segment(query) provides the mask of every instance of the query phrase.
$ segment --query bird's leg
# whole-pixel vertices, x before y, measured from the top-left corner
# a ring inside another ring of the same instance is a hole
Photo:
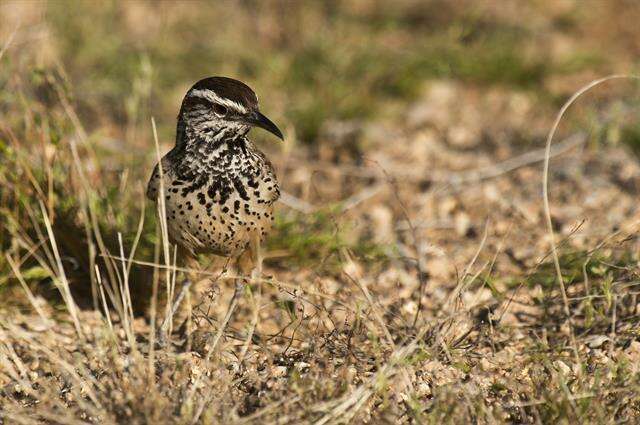
[[[262,277],[262,256],[260,248],[260,236],[255,234],[252,237],[249,248],[249,252],[252,260],[251,269],[251,281],[256,284],[256,291],[250,293],[253,306],[253,316],[245,341],[238,357],[240,364],[243,364],[245,356],[254,337],[255,336],[260,336],[256,334],[256,329],[259,319],[259,315],[261,299],[261,290],[260,281]]]
[[[227,307],[226,312],[211,346],[214,349],[225,330],[237,305],[239,299],[243,291],[246,284],[246,272],[248,269],[247,265],[251,263],[250,258],[247,256],[249,249],[242,254],[238,258],[236,262],[237,266],[237,272],[239,275],[234,280],[234,291]]]
[[[171,325],[174,317],[178,311],[183,300],[189,291],[192,284],[197,278],[198,264],[195,259],[192,258],[186,261],[187,269],[185,273],[185,278],[183,281],[182,286],[178,295],[174,300],[172,305],[162,323],[159,330],[159,339],[158,341],[160,345],[164,345],[168,336]],[[187,321],[190,317],[190,314],[187,315]],[[171,300],[166,301],[171,303]]]
[[[190,279],[186,278],[184,281],[181,289],[172,306],[168,316],[165,317],[161,326],[160,330],[162,334],[166,334],[169,326],[170,320],[176,313],[181,303],[189,289],[192,283]]]
[[[235,283],[234,292],[229,302],[225,316],[220,326],[219,333],[222,333],[228,324],[231,317],[237,305],[238,300],[244,288],[244,279],[236,279]]]
[[[253,262],[253,266],[251,272],[251,276],[252,280],[257,281],[262,277],[262,262],[263,260],[261,251],[260,240],[260,236],[257,234],[253,234],[250,243],[249,251]]]
[[[237,305],[239,298],[243,291],[246,285],[248,275],[252,280],[256,280],[261,277],[262,269],[262,259],[260,251],[260,239],[258,235],[251,238],[248,249],[237,258],[237,269],[239,276],[234,279],[234,292],[229,303],[223,320],[220,327],[218,334],[223,333]]]
[[[242,254],[238,258],[236,263],[238,275],[234,280],[234,291],[227,307],[225,315],[213,340],[212,349],[216,347],[226,328],[237,306],[240,297],[247,283],[249,277],[253,280],[259,280],[262,273],[262,258],[260,250],[260,239],[259,235],[254,235],[251,239],[247,250]]]

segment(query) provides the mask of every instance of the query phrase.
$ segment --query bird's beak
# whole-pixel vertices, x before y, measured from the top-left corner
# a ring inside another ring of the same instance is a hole
[[[256,111],[249,120],[250,123],[256,126],[264,129],[273,134],[282,140],[284,140],[283,134],[279,128],[268,118],[264,115],[258,111]]]

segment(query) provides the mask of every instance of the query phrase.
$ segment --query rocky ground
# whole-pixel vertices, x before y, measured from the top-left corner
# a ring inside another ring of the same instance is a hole
[[[553,145],[550,178],[551,215],[560,255],[570,317],[565,316],[563,297],[552,266],[542,198],[543,133],[531,129],[535,109],[523,95],[491,91],[471,96],[463,85],[444,81],[432,83],[421,100],[406,110],[406,123],[345,124],[327,127],[328,136],[338,141],[337,148],[318,153],[318,161],[306,161],[297,153],[279,160],[287,194],[313,193],[314,205],[288,194],[281,208],[313,214],[324,202],[342,200],[327,214],[337,236],[345,227],[351,239],[369,232],[377,250],[351,250],[346,242],[308,268],[288,269],[273,254],[264,283],[251,285],[221,340],[213,347],[232,284],[207,275],[198,286],[205,295],[193,294],[194,318],[175,330],[171,345],[151,350],[149,322],[143,316],[125,324],[113,313],[111,326],[98,311],[78,312],[79,328],[39,297],[40,315],[4,311],[2,386],[7,420],[29,421],[26,406],[42,415],[46,404],[52,423],[79,420],[119,421],[174,412],[205,421],[325,421],[465,420],[473,417],[483,421],[544,422],[568,408],[574,416],[596,420],[637,418],[637,366],[640,354],[637,314],[638,187],[640,167],[624,146],[589,147],[587,134],[571,133]],[[366,145],[368,154],[350,165],[351,148]],[[510,142],[515,136],[541,141],[537,146],[517,146]],[[481,118],[501,115],[503,126]],[[459,107],[462,95],[473,100]]]
[[[1,100],[6,116],[0,127],[2,201],[0,291],[0,423],[548,423],[636,423],[640,418],[640,324],[637,319],[640,165],[635,154],[638,143],[636,86],[621,79],[594,88],[567,111],[551,146],[548,190],[553,239],[549,233],[543,195],[545,139],[564,100],[601,72],[588,65],[576,71],[545,76],[535,87],[480,83],[459,75],[425,78],[415,94],[405,99],[380,99],[382,112],[369,117],[326,117],[318,124],[312,144],[296,137],[307,129],[290,126],[284,146],[264,145],[284,186],[275,232],[266,245],[265,277],[248,285],[230,322],[222,321],[233,290],[232,271],[222,272],[222,262],[203,257],[189,276],[197,276],[171,323],[168,339],[155,330],[166,317],[167,286],[179,293],[186,274],[168,272],[152,208],[141,200],[143,180],[155,157],[149,125],[131,124],[121,139],[110,137],[118,114],[103,119],[82,111],[83,100],[66,93],[60,72],[45,71],[27,82],[15,75],[2,81],[25,101]],[[530,5],[532,20],[523,25],[509,7],[492,12],[490,21],[527,29],[556,28],[544,36],[555,54],[603,43],[605,30],[594,24],[592,37],[579,38],[592,15],[581,16],[565,35],[560,15],[573,13],[568,1],[546,11]],[[635,38],[628,36],[626,43],[610,50],[614,70],[625,69]],[[626,17],[615,15],[623,34],[634,34]],[[129,159],[126,141],[145,152]],[[165,152],[171,144],[161,131],[160,149]],[[408,36],[392,33],[389,42]],[[12,62],[22,56],[7,50]],[[130,20],[138,5],[125,13]],[[95,123],[87,131],[82,120]]]

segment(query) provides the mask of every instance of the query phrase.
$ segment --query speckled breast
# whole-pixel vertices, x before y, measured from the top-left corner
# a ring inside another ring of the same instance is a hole
[[[279,188],[273,171],[270,165],[265,167],[237,168],[231,167],[232,172],[221,172],[201,173],[190,179],[168,166],[164,176],[165,205],[169,236],[173,241],[193,253],[211,253],[230,257],[240,255],[247,247],[252,237],[258,236],[262,241],[272,227],[274,203],[279,198]],[[159,175],[156,169],[149,184],[148,195],[152,198],[157,198],[159,190]]]
[[[243,199],[237,191],[231,192],[226,200],[220,202],[202,196],[203,192],[196,192],[182,196],[181,188],[170,185],[168,189],[166,204],[168,227],[170,235],[175,242],[195,253],[208,252],[225,256],[236,256],[246,249],[253,235],[258,235],[262,240],[271,228],[273,217],[273,202],[257,202],[263,199],[262,193],[257,190],[258,196],[252,194]]]

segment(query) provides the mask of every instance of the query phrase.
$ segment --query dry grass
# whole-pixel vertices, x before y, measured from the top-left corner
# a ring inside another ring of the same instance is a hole
[[[132,2],[110,5],[6,2],[0,8],[0,423],[503,423],[636,423],[640,416],[640,348],[638,247],[640,168],[634,155],[640,145],[636,83],[620,80],[593,88],[568,110],[558,126],[551,121],[569,95],[599,74],[633,71],[640,7],[622,0],[580,7],[580,2],[474,3],[401,1],[394,8],[373,0],[336,3],[232,2],[217,5]],[[269,247],[264,279],[249,284],[231,316],[225,317],[234,274],[221,259],[201,258],[196,264],[181,264],[154,207],[145,202],[143,188],[154,161],[171,146],[176,106],[189,82],[211,72],[235,75],[255,85],[264,108],[288,129],[285,145],[261,144],[273,159],[285,192]],[[551,127],[559,141],[543,145]],[[194,278],[189,291],[181,290],[187,274]]]

